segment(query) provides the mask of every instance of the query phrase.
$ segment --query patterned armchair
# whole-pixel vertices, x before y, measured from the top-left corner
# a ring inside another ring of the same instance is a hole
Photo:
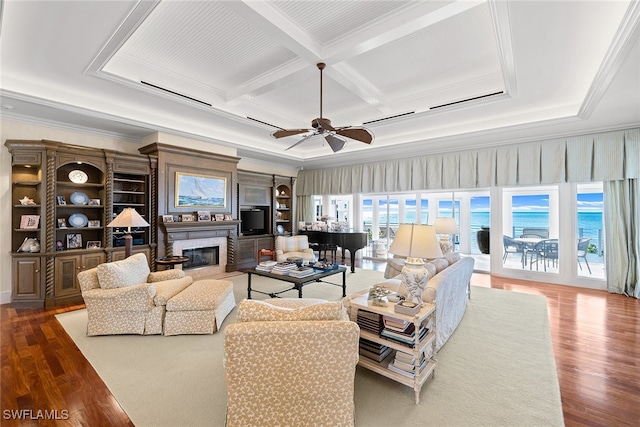
[[[304,262],[312,261],[315,258],[313,250],[310,248],[307,235],[298,235],[289,237],[283,236],[278,236],[275,241],[276,262],[284,262],[290,257],[297,257],[302,258]]]
[[[147,259],[143,253],[138,253],[124,260],[99,265],[95,268],[79,272],[78,278],[88,315],[87,335],[138,334],[162,334],[166,302],[191,284],[193,280],[190,276],[186,276],[182,270],[167,270],[159,272],[150,272]]]
[[[283,298],[268,301],[243,300],[238,306],[238,321],[225,328],[224,350],[228,399],[226,427],[273,426],[354,426],[354,382],[356,365],[358,360],[359,330],[357,324],[348,320],[341,302],[328,302],[312,299],[290,299]]]

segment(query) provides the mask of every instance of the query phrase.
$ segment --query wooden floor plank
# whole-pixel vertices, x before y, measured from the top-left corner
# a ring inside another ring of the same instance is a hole
[[[503,278],[482,274],[473,274],[472,285],[540,295],[547,299],[551,332],[566,426],[640,426],[640,300],[596,290]],[[2,363],[1,397],[2,411],[23,409],[68,411],[69,419],[50,422],[30,423],[25,421],[1,419],[2,426],[49,425],[101,425],[108,419],[111,425],[128,426],[133,425],[109,390],[55,318],[55,314],[79,309],[84,306],[76,305],[53,309],[15,309],[7,305],[0,306],[0,359]],[[383,271],[386,264],[364,261],[358,267]]]

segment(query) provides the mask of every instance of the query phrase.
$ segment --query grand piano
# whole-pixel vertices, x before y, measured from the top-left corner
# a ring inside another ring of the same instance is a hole
[[[312,231],[299,231],[299,234],[303,234],[307,235],[310,244],[318,244],[321,249],[333,245],[343,248],[342,255],[342,261],[344,264],[345,258],[345,249],[348,249],[350,253],[351,265],[351,273],[355,272],[355,255],[358,250],[367,246],[367,233],[363,232],[334,232]]]

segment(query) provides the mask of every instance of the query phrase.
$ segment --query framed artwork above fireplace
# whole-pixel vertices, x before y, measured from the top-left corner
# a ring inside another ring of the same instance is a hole
[[[227,189],[227,181],[226,177],[182,172],[175,172],[175,201],[174,208],[180,208],[189,207],[219,209],[224,210],[228,208]]]

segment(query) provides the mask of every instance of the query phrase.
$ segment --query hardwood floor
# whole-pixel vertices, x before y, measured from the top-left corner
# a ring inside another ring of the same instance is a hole
[[[472,285],[543,295],[547,298],[551,330],[566,426],[640,426],[640,300],[587,289],[507,279],[481,274],[473,274]],[[54,317],[58,313],[83,308],[79,305],[48,310],[36,309],[15,309],[3,304],[0,308],[1,330],[1,424],[5,426],[106,425],[128,426],[133,425],[118,403]],[[384,270],[384,264],[365,261],[358,266],[369,269]],[[24,417],[41,418],[36,421],[25,421]],[[57,417],[56,421],[46,421],[46,417]],[[20,414],[24,420],[15,419]]]

